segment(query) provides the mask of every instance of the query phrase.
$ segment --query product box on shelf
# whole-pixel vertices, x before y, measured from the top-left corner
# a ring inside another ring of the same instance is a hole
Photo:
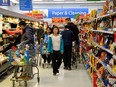
[[[110,0],[109,3],[109,13],[115,12],[116,10],[116,0]]]
[[[97,12],[97,17],[99,17],[101,12],[104,10],[102,9],[98,9]]]
[[[97,11],[96,10],[92,10],[90,16],[91,14],[91,19],[96,18]]]
[[[115,16],[113,23],[113,27],[116,31],[116,18]]]

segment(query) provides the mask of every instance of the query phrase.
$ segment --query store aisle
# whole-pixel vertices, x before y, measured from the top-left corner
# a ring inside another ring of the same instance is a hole
[[[80,67],[76,70],[68,71],[69,70],[64,70],[62,66],[61,66],[60,70],[60,74],[56,76],[54,76],[53,77],[51,68],[44,68],[46,69],[40,68],[40,78],[41,80],[39,84],[37,82],[36,77],[32,80],[28,82],[28,87],[92,87],[92,83],[90,78],[88,74],[85,69],[81,66],[77,66]],[[0,87],[12,87],[12,84],[10,80],[11,76],[10,76],[2,82],[0,83]],[[25,87],[23,86],[18,86],[18,83],[16,87]]]

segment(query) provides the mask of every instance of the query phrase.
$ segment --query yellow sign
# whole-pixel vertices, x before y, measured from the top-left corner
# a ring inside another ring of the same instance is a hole
[[[34,10],[33,9],[32,14],[38,14],[38,10]]]

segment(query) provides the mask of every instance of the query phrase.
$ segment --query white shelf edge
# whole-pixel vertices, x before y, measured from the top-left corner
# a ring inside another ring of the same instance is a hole
[[[113,31],[109,31],[101,30],[91,30],[95,32],[100,32],[109,34],[113,34]]]
[[[116,59],[116,55],[113,55],[113,58]]]
[[[113,28],[113,31],[116,31],[116,28]]]
[[[7,44],[2,45],[5,46],[6,46],[10,44],[11,43],[7,43]]]
[[[89,20],[86,22],[85,22],[81,24],[93,22],[95,20],[106,17],[111,16],[112,16],[116,15],[116,12],[112,12],[114,13],[103,15],[104,16],[99,16],[99,17]]]
[[[116,12],[112,12],[114,13],[104,15],[96,18],[97,19],[106,17],[116,15]]]
[[[102,49],[108,52],[113,55],[113,52],[108,49],[107,49],[102,46],[101,46],[95,42],[91,42],[94,44],[95,44]]]

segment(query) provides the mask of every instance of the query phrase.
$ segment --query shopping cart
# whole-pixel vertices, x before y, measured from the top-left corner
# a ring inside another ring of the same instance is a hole
[[[47,45],[48,44],[44,43],[44,40],[41,40],[40,43],[40,59],[39,63],[41,67],[42,65],[43,69],[46,65],[47,69],[50,65],[51,67],[51,63],[47,63],[48,54]],[[42,58],[45,57],[46,57],[46,59]],[[45,60],[46,60],[46,61],[45,62]]]
[[[75,43],[74,41],[72,47],[71,60],[71,66],[75,68],[77,68],[78,64],[78,61],[80,64],[81,59],[80,61],[79,48]]]
[[[18,82],[19,82],[19,85],[21,85],[21,82],[24,82],[25,87],[27,87],[27,81],[33,79],[36,74],[37,76],[37,80],[39,84],[40,79],[39,74],[38,61],[38,57],[36,55],[36,46],[30,47],[27,45],[25,47],[22,45],[18,45],[18,48],[16,52],[14,52],[11,50],[9,50],[9,55],[8,53],[10,63],[15,67],[14,70],[14,72],[12,73],[14,73],[11,79],[12,83],[12,86],[15,87],[15,83]],[[26,70],[26,68],[30,68],[31,70],[31,78],[30,79],[26,79],[26,76],[22,78],[19,78],[22,73],[25,73],[24,67]],[[37,73],[35,73],[33,72],[33,68],[34,66],[37,70]],[[21,70],[22,72],[19,71],[20,67],[21,68],[23,69]],[[33,53],[32,50],[30,48],[33,48]],[[24,53],[20,51],[23,50],[24,52]],[[26,48],[28,49],[23,49]]]

